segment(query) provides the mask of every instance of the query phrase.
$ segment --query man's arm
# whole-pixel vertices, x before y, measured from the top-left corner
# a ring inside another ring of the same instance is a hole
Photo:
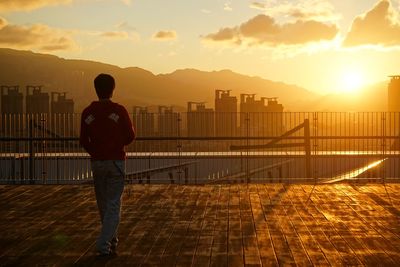
[[[122,113],[123,120],[122,121],[123,125],[121,126],[124,128],[122,128],[125,135],[124,138],[124,145],[127,145],[131,143],[134,139],[136,135],[131,121],[129,117],[129,115],[125,108],[123,108]]]
[[[81,120],[80,139],[80,144],[90,155],[91,147],[90,140],[88,132],[88,127],[86,123],[85,122],[85,117],[86,115],[84,111],[81,116]]]

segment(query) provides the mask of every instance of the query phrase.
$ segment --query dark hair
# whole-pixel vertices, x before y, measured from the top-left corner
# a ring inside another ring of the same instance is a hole
[[[94,84],[97,96],[101,99],[106,99],[111,98],[115,85],[115,81],[113,77],[111,75],[100,73],[94,80]]]

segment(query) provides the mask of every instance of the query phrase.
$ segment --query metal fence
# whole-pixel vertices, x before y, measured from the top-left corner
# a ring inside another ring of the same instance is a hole
[[[390,112],[307,112],[233,113],[202,113],[198,112],[180,113],[170,112],[166,113],[141,113],[131,114],[137,133],[137,139],[126,148],[127,154],[126,174],[128,180],[133,183],[222,183],[245,182],[294,182],[299,181],[322,182],[332,182],[342,180],[378,179],[384,181],[396,181],[400,179],[400,113]],[[90,158],[80,147],[78,140],[80,121],[80,114],[1,114],[0,149],[0,183],[78,183],[91,181]]]

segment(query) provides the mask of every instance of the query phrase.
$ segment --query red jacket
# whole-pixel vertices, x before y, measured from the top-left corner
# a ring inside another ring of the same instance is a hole
[[[123,106],[108,100],[104,101],[96,101],[91,103],[82,113],[81,121],[80,144],[91,156],[93,160],[125,160],[125,155],[124,146],[129,144],[133,141],[135,134],[132,123],[126,110]]]

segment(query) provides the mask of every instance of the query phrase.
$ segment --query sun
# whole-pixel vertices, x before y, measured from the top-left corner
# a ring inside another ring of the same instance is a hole
[[[364,84],[364,78],[361,72],[356,70],[348,70],[344,72],[343,72],[341,76],[340,87],[342,88],[340,88],[342,92],[351,93],[356,93],[361,89]]]

